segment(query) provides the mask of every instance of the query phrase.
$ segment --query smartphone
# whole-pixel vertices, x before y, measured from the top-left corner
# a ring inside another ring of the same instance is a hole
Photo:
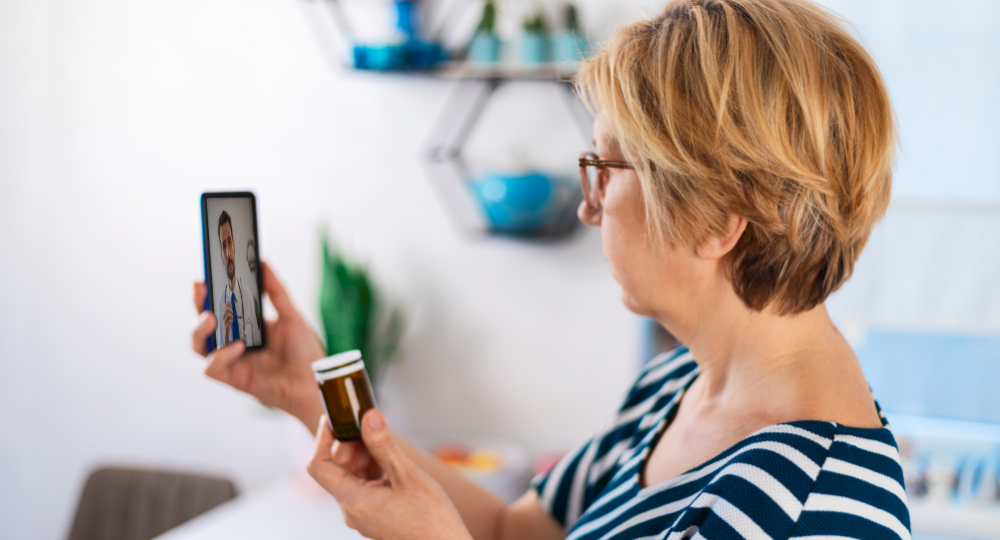
[[[247,351],[265,348],[266,342],[265,328],[262,311],[262,274],[258,234],[255,195],[250,192],[218,192],[201,194],[201,203],[205,280],[207,287],[206,308],[216,314],[217,330],[208,340],[209,352],[239,339],[245,341]]]

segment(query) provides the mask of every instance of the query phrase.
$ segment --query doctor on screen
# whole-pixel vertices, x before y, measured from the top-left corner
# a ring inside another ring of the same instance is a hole
[[[236,278],[235,252],[236,252],[232,229],[232,222],[228,213],[224,210],[220,216],[218,230],[221,248],[221,257],[228,280],[225,288],[216,305],[217,319],[220,323],[217,330],[217,338],[220,346],[224,346],[237,339],[241,339],[249,346],[261,345],[262,341],[253,294],[251,290],[243,284],[241,279]]]

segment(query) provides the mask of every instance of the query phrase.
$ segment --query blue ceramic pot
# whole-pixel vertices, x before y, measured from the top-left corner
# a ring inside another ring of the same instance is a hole
[[[498,62],[501,50],[501,42],[498,36],[493,34],[477,33],[473,37],[470,43],[469,50],[468,60],[475,63],[490,64]]]
[[[561,63],[581,61],[589,55],[589,43],[586,37],[576,32],[564,31],[555,38],[555,61]]]
[[[483,208],[491,227],[496,231],[516,233],[530,233],[544,227],[548,220],[547,208],[553,193],[553,180],[541,173],[530,172],[522,174],[508,174],[494,173],[488,174],[473,184],[473,190]]]
[[[543,33],[533,32],[524,32],[520,38],[520,59],[525,64],[538,64],[548,62],[550,58],[549,49],[549,37]]]
[[[356,45],[353,50],[355,69],[384,70],[396,70],[405,67],[406,53],[406,49],[404,45]]]
[[[407,67],[411,69],[425,69],[433,67],[444,59],[444,54],[440,43],[434,43],[418,41],[412,41],[406,44],[408,55]]]
[[[355,45],[353,49],[354,66],[356,69],[386,71],[410,69],[425,69],[430,68],[443,60],[443,52],[440,44],[417,41],[413,41],[401,44]]]

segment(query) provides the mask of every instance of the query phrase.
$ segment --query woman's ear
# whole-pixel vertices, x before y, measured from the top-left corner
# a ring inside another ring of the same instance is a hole
[[[589,206],[586,200],[583,200],[578,208],[577,215],[581,222],[589,226],[600,226],[602,217],[603,209],[599,207],[595,209]]]
[[[721,236],[711,236],[697,248],[696,252],[699,257],[705,259],[718,259],[724,257],[733,249],[745,230],[748,224],[747,219],[741,216],[731,215],[727,225],[727,232]]]

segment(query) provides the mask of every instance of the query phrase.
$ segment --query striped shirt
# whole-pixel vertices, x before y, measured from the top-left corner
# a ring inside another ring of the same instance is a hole
[[[563,526],[569,540],[642,539],[759,539],[820,538],[897,539],[910,540],[910,524],[897,445],[880,410],[884,427],[872,429],[855,428],[824,421],[798,421],[773,425],[759,430],[703,464],[662,483],[642,488],[639,482],[640,469],[659,433],[665,428],[682,395],[700,371],[690,352],[682,347],[658,356],[646,366],[614,417],[591,439],[564,456],[552,470],[535,478],[532,484],[546,510]]]

